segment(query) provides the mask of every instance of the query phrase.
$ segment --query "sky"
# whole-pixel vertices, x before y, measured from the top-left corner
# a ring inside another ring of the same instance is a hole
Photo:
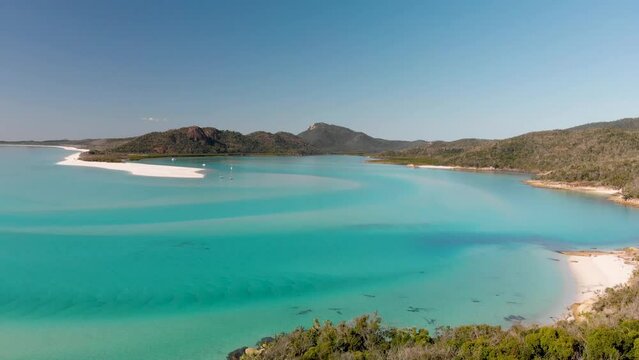
[[[639,116],[639,1],[537,0],[505,1],[445,0],[364,0],[92,1],[0,0],[0,140],[120,137],[191,125],[209,126],[248,133],[256,130],[300,132],[316,121],[338,124],[386,139],[450,140],[464,137],[503,138],[534,130],[562,128],[589,122]]]

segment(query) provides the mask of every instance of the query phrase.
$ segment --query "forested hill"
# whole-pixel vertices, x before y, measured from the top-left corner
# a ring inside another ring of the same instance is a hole
[[[221,130],[209,127],[202,128],[195,126],[170,130],[163,132],[153,132],[138,137],[122,145],[112,148],[111,152],[117,153],[148,154],[195,155],[218,154],[257,154],[261,153],[278,154],[311,154],[316,152],[311,146],[298,137],[290,133],[280,132],[274,134],[266,132],[257,132],[245,135],[235,131]]]
[[[3,142],[7,144],[45,145],[73,145],[88,148],[92,151],[81,156],[84,160],[105,161],[119,161],[126,159],[153,156],[184,156],[230,154],[263,154],[286,155],[335,154],[373,154],[388,150],[400,150],[426,144],[426,141],[405,141],[380,139],[340,126],[317,123],[298,135],[286,132],[269,133],[262,130],[245,135],[235,131],[205,127],[193,126],[159,132],[154,132],[131,138],[116,139],[64,140]]]
[[[306,130],[297,135],[322,153],[347,154],[369,154],[392,150],[400,150],[427,144],[425,141],[411,141],[389,140],[374,138],[364,133],[354,131],[344,127],[323,123],[315,123]]]
[[[385,152],[382,157],[387,162],[460,166],[464,167],[493,168],[503,170],[521,170],[535,173],[539,179],[571,182],[583,184],[612,186],[623,189],[625,197],[639,197],[639,131],[634,129],[639,119],[625,119],[615,122],[591,124],[571,129],[534,132],[502,140],[480,140],[470,139],[451,142],[435,142],[419,147],[403,151]]]

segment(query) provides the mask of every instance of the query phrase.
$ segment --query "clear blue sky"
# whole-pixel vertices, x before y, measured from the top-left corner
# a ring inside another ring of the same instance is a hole
[[[343,125],[381,137],[403,139],[451,139],[465,137],[502,138],[533,130],[566,127],[592,121],[612,120],[639,114],[639,1],[480,1],[302,0],[280,1],[60,1],[0,0],[0,139],[82,138],[131,135],[194,124],[249,132],[257,130],[298,132],[319,121]]]

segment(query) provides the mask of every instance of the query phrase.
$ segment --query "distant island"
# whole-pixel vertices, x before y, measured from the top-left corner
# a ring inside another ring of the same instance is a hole
[[[596,187],[608,187],[600,191],[613,195],[612,200],[631,205],[639,205],[639,118],[627,118],[615,121],[592,123],[567,129],[533,132],[502,140],[472,139],[462,139],[454,141],[408,141],[380,139],[340,126],[323,123],[316,123],[297,135],[285,132],[272,133],[260,131],[245,135],[235,131],[193,126],[161,132],[154,132],[133,138],[2,142],[6,144],[61,145],[82,147],[90,150],[81,154],[80,159],[87,161],[116,162],[129,161],[152,157],[204,156],[227,155],[304,155],[337,154],[366,155],[376,157],[373,161],[414,166],[457,168],[469,170],[520,171],[535,174],[530,184],[536,186],[574,190],[599,191]]]

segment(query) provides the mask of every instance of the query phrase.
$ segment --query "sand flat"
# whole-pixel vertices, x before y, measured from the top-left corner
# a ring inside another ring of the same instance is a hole
[[[81,153],[89,150],[85,149],[80,149],[71,147],[59,146],[66,150],[75,150],[76,152],[66,157],[61,161],[57,163],[58,165],[90,167],[110,170],[125,171],[137,176],[157,177],[176,178],[190,178],[195,179],[200,178],[204,178],[205,174],[203,169],[196,168],[172,166],[147,164],[127,162],[117,163],[85,161],[79,159]]]

